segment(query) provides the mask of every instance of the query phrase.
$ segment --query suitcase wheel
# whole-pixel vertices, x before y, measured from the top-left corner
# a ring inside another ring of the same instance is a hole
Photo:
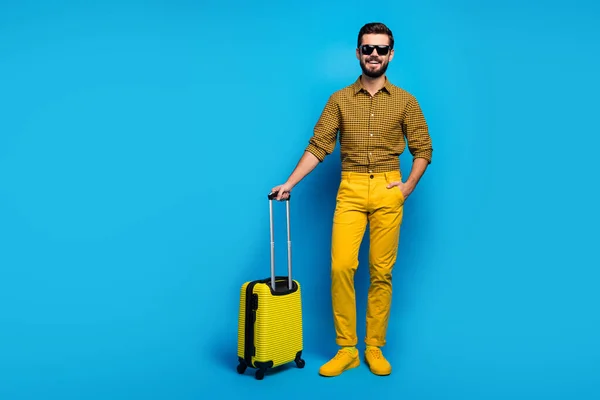
[[[261,380],[263,379],[265,374],[265,370],[263,369],[257,369],[255,376],[257,380]]]
[[[301,351],[297,353],[294,361],[295,361],[297,367],[300,368],[304,368],[305,366],[305,360],[301,358],[302,353]]]
[[[240,362],[240,363],[237,367],[237,371],[239,374],[243,374],[247,368],[247,366],[244,362]]]

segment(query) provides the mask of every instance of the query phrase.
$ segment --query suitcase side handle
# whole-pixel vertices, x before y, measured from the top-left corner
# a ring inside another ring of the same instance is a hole
[[[270,193],[268,197],[269,201],[270,227],[271,262],[271,286],[274,292],[276,290],[275,277],[275,253],[273,211],[273,201],[276,197],[278,193]],[[286,199],[287,246],[288,280],[288,289],[292,290],[292,247],[291,236],[290,213],[290,198]]]

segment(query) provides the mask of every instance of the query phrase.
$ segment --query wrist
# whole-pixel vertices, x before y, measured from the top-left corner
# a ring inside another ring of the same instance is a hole
[[[416,186],[416,182],[414,180],[408,179],[405,183],[405,185],[408,189],[412,191]]]

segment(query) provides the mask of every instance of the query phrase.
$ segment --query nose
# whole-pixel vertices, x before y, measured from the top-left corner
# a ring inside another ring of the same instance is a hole
[[[381,56],[378,52],[378,49],[376,48],[371,52],[372,53],[366,56],[369,57],[377,57],[377,58]]]

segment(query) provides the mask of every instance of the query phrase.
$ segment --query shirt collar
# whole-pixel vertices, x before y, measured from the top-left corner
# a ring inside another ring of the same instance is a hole
[[[361,91],[364,91],[368,93],[366,89],[363,87],[361,79],[362,75],[357,78],[357,79],[353,85],[353,90],[355,95]],[[389,94],[391,94],[391,89],[392,85],[386,75],[385,82],[385,83],[381,90],[388,93]]]

